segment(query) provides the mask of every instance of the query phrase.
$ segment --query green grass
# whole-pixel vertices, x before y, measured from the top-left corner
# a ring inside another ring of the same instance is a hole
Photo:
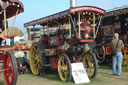
[[[47,74],[43,76],[33,76],[39,78],[44,78],[48,80],[55,81],[58,83],[58,85],[60,85],[60,84],[63,85],[75,85],[73,78],[71,81],[67,81],[65,82],[60,80],[59,75],[56,71],[52,71],[52,72],[45,73]],[[102,78],[98,77],[94,78],[91,78],[90,80],[91,82],[87,84],[86,85],[89,85],[93,83],[99,83],[104,81]],[[79,85],[85,85],[85,84],[86,83],[82,84]],[[32,75],[32,74],[31,73],[31,75]]]
[[[110,70],[112,70],[112,64],[106,64],[108,65],[103,64],[105,65],[99,65],[99,69]],[[128,71],[121,71],[127,73],[128,73]]]
[[[65,82],[60,80],[59,76],[57,71],[49,71],[51,72],[47,72],[46,75],[42,76],[34,76],[34,77],[38,78],[36,79],[41,78],[46,79],[51,81],[55,81],[57,84],[58,85],[75,85],[73,78],[71,81],[67,81]],[[90,80],[91,82],[86,84],[87,85],[91,85],[93,83],[98,83],[105,82],[103,81],[105,80],[100,77],[96,76],[96,78],[91,78]],[[4,82],[5,81],[0,80],[0,85],[5,85]],[[27,73],[25,74],[29,75],[33,76],[33,75],[31,74],[33,73]],[[81,85],[85,85],[85,82],[84,84],[78,84]],[[23,75],[24,75],[24,74],[23,73]]]
[[[94,83],[92,82],[98,83],[99,82],[103,82],[103,79],[98,77],[90,79],[91,82]]]
[[[0,85],[5,85],[4,82],[5,81],[0,80]]]
[[[100,66],[99,64],[99,69],[112,69],[112,65],[110,64],[105,65],[101,64]]]

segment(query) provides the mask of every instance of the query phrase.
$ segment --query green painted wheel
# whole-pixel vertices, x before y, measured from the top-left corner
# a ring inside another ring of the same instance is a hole
[[[71,62],[70,61],[67,55],[65,54],[63,54],[59,56],[58,63],[58,70],[59,76],[62,81],[67,81],[71,80],[72,76]]]

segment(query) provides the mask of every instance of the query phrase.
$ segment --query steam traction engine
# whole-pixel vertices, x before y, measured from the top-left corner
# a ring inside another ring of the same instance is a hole
[[[97,70],[97,62],[96,58],[91,49],[93,48],[94,39],[96,35],[95,32],[95,28],[96,24],[95,21],[100,19],[105,13],[106,12],[102,9],[96,7],[90,6],[82,6],[78,7],[74,7],[64,11],[39,19],[29,22],[24,24],[24,26],[28,28],[28,27],[32,26],[36,27],[36,25],[40,26],[43,28],[39,31],[41,32],[40,39],[37,43],[33,43],[30,50],[30,66],[33,74],[36,75],[43,73],[46,71],[46,67],[49,66],[50,66],[50,68],[55,70],[58,69],[59,76],[62,81],[64,81],[71,80],[72,74],[72,72],[71,63],[82,62],[87,72],[88,76],[92,78],[96,76]]]
[[[2,40],[6,40],[7,37],[9,37],[7,33],[7,27],[8,29],[7,21],[8,19],[13,17],[23,12],[24,12],[24,7],[22,3],[23,2],[21,2],[18,0],[0,0],[0,68],[0,73],[3,72],[5,83],[7,85],[16,85],[17,79],[18,77],[17,72],[18,74],[16,60],[12,52],[14,52],[15,48],[7,46],[5,46],[1,45],[2,44]]]
[[[106,15],[104,16],[102,20],[102,24],[99,29],[98,34],[98,36],[96,38],[97,41],[95,42],[97,42],[96,53],[98,61],[102,63],[102,62],[106,62],[111,63],[111,41],[113,38],[114,33],[119,33],[120,38],[124,43],[125,47],[122,49],[123,55],[122,70],[123,70],[127,71],[128,69],[128,43],[127,45],[128,41],[128,6],[123,6],[121,7],[115,8],[107,11]]]

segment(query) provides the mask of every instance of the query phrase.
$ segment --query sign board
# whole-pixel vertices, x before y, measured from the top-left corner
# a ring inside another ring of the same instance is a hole
[[[73,63],[71,64],[72,68],[72,74],[75,84],[85,83],[89,83],[90,81],[87,74],[85,69],[83,65],[83,63]]]

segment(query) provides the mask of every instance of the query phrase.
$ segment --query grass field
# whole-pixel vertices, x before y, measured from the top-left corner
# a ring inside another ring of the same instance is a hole
[[[46,83],[50,82],[49,83],[53,83],[53,85],[75,85],[74,80],[73,82],[73,78],[71,81],[65,82],[64,82],[60,80],[57,72],[55,71],[51,72],[49,72],[44,76],[35,76],[30,73],[23,74],[19,75],[17,85],[19,85],[19,81],[20,83],[22,85],[21,83],[23,83],[23,85],[27,85],[29,85],[22,82],[20,81],[23,81],[25,79],[29,80],[25,82],[31,82],[29,83],[34,82],[33,80],[35,80],[35,82],[36,82],[38,83],[36,85],[41,85],[39,83],[42,83],[42,81],[46,81],[44,82]],[[91,83],[87,84],[86,85],[91,85],[93,83],[103,82],[105,80],[101,79],[103,78],[97,77],[93,79],[90,79]],[[3,80],[0,80],[0,85],[5,85]],[[79,84],[81,85],[85,85],[86,84]],[[40,81],[38,82],[36,81]],[[48,84],[50,85],[52,84]]]
[[[40,78],[44,79],[54,82],[56,82],[56,85],[75,85],[73,78],[71,81],[65,82],[61,81],[59,78],[59,76],[57,72],[55,71],[51,71],[53,72],[49,72],[44,76],[34,76],[37,80],[38,79],[42,79]],[[97,76],[96,78],[92,78],[90,79],[91,83],[87,84],[86,85],[91,85],[93,83],[97,83],[102,82],[105,80],[102,78]],[[34,75],[30,74],[32,73],[28,73],[29,77],[31,75],[32,76]],[[84,85],[86,84],[78,84],[80,85]]]
[[[27,73],[19,75],[17,83],[17,85],[75,85],[74,80],[73,82],[73,78],[71,81],[65,82],[64,82],[60,80],[57,72],[55,71],[49,71],[51,72],[47,72],[45,76],[35,76],[30,73]],[[111,65],[100,65],[98,70],[98,74],[97,74],[96,78],[91,79],[90,78],[91,82],[87,84],[83,83],[85,84],[77,84],[80,85],[128,85],[128,71],[126,72],[123,71],[122,75],[120,76],[113,76],[112,73]],[[0,85],[5,85],[3,80],[1,81],[0,79]]]
[[[5,85],[4,82],[5,81],[0,80],[0,85]]]

